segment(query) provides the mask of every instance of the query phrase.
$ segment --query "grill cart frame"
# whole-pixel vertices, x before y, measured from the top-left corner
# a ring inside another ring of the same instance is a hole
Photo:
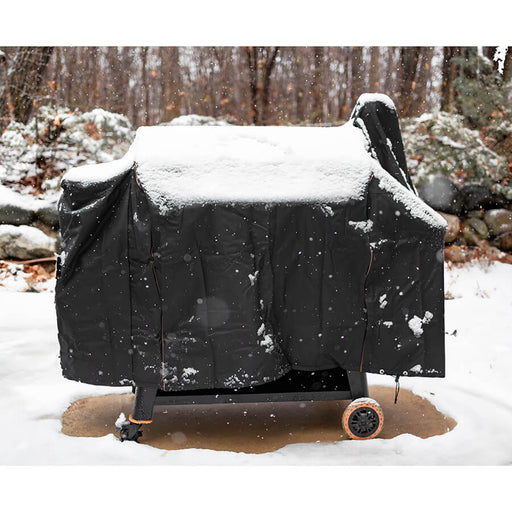
[[[121,428],[121,441],[129,440],[136,441],[142,434],[139,429],[142,425],[152,423],[154,406],[166,406],[208,404],[288,402],[357,400],[369,396],[366,372],[346,371],[340,368],[328,369],[330,370],[304,371],[292,370],[278,380],[257,386],[236,389],[220,388],[216,389],[167,392],[154,387],[136,386],[131,387],[135,395],[132,413]],[[361,427],[364,431],[364,439],[375,437],[382,428],[383,418],[382,411],[380,411],[381,418],[369,427],[360,423],[366,423],[368,401],[362,401],[363,407],[357,407],[359,414],[351,423],[352,427],[346,430],[349,436],[355,438],[357,433],[361,434]]]

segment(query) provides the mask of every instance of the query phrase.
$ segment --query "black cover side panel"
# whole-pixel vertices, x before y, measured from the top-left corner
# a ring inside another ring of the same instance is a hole
[[[366,301],[368,309],[368,329],[362,367],[363,371],[396,375],[444,376],[444,287],[443,264],[444,230],[429,225],[417,218],[412,217],[401,203],[395,203],[391,195],[378,187],[378,178],[373,178],[369,188],[369,217],[373,223],[370,238],[373,251],[373,260],[366,284]]]
[[[127,233],[128,205],[130,197],[130,175],[126,174],[94,186],[64,182],[64,191],[59,206],[60,223],[62,236],[61,253],[58,259],[58,276],[55,296],[60,348],[61,364],[65,378],[94,384],[111,385],[127,385],[132,377],[130,329],[130,301]]]

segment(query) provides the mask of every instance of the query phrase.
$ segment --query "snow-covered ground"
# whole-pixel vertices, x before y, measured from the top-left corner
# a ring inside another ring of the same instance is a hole
[[[97,387],[65,380],[60,373],[53,292],[29,293],[18,292],[15,285],[0,286],[0,407],[2,413],[2,444],[0,465],[326,465],[512,465],[512,443],[509,438],[512,421],[512,400],[509,393],[512,388],[512,265],[479,262],[445,270],[446,288],[454,298],[446,301],[446,341],[447,375],[445,379],[401,378],[401,386],[429,399],[440,411],[454,418],[458,423],[454,430],[444,435],[423,439],[407,434],[389,440],[345,441],[333,443],[291,444],[272,453],[250,454],[193,449],[167,451],[135,443],[122,443],[112,434],[99,438],[73,438],[61,433],[61,415],[73,401],[86,396],[128,392],[130,388]],[[394,385],[393,377],[369,374],[370,384]]]

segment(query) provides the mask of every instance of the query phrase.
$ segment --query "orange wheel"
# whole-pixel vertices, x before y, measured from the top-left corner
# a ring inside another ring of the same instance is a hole
[[[383,412],[379,404],[374,400],[370,398],[359,398],[350,403],[343,413],[342,422],[343,428],[350,438],[358,440],[365,440],[374,438],[379,435],[382,429],[384,421],[384,417]]]

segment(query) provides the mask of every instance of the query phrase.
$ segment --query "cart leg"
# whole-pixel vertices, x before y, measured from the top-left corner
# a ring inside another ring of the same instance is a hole
[[[157,388],[149,387],[143,387],[137,386],[135,392],[135,398],[132,413],[130,416],[130,421],[141,424],[152,422],[153,408],[157,392]]]
[[[129,420],[124,423],[121,429],[121,441],[129,440],[132,441],[137,441],[142,434],[139,430],[140,426],[144,424],[148,424],[152,422],[153,409],[157,390],[157,388],[137,386],[135,390],[135,398],[132,412],[129,416]]]
[[[350,390],[352,398],[353,399],[364,397],[368,397],[369,393],[366,373],[362,372],[351,371],[347,371],[347,375],[349,382]]]

